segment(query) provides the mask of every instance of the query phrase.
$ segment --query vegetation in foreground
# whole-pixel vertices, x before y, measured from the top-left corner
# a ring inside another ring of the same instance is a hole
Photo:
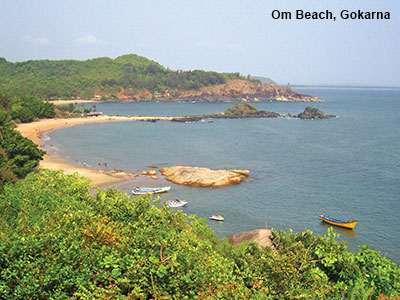
[[[220,242],[206,224],[205,220],[185,215],[181,211],[175,212],[160,204],[152,205],[149,196],[133,200],[127,195],[114,189],[98,190],[93,197],[89,193],[91,186],[87,179],[74,175],[65,175],[60,171],[46,171],[39,173],[31,173],[23,180],[5,185],[5,192],[0,197],[0,299],[223,299],[399,299],[400,287],[400,270],[398,265],[364,246],[356,254],[347,251],[345,244],[336,242],[334,233],[328,232],[328,236],[317,236],[308,231],[299,234],[274,230],[274,243],[276,250],[262,249],[251,243],[237,247],[229,245],[226,240]]]
[[[15,123],[12,122],[10,114],[6,111],[0,108],[0,194],[3,190],[4,184],[8,182],[15,182],[19,179],[23,178],[36,167],[38,166],[39,162],[42,158],[44,151],[39,150],[36,144],[35,144],[30,140],[22,136],[19,132],[15,130]]]

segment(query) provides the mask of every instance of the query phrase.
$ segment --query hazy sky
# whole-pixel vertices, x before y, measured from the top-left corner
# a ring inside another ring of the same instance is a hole
[[[280,83],[307,84],[362,84],[400,86],[400,0],[312,0],[238,1],[232,0],[168,1],[76,0],[0,0],[0,56],[12,62],[33,59],[85,59],[103,56],[114,58],[123,54],[135,53],[154,60],[171,69],[230,71],[269,77]],[[294,12],[299,9],[314,11],[332,10],[338,20],[274,20],[270,13],[275,10]],[[391,20],[342,20],[339,16],[342,9],[353,11],[390,11]]]

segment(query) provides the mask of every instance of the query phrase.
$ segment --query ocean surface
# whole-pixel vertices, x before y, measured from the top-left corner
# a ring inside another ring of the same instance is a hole
[[[255,103],[256,108],[283,113],[299,113],[308,105],[319,108],[327,114],[336,114],[338,118],[319,121],[291,119],[254,119],[220,120],[192,123],[152,122],[125,122],[79,125],[56,130],[48,134],[46,149],[60,155],[68,161],[98,169],[118,169],[137,173],[151,165],[160,166],[186,165],[228,169],[249,169],[251,178],[241,184],[222,188],[201,188],[182,186],[169,183],[163,179],[155,180],[141,178],[117,184],[116,187],[128,193],[137,185],[159,186],[168,184],[172,186],[171,192],[162,196],[164,200],[179,198],[190,202],[183,212],[206,218],[214,214],[222,214],[226,220],[221,223],[209,221],[209,226],[222,238],[233,234],[258,228],[292,229],[297,232],[309,229],[318,234],[326,233],[328,226],[319,220],[319,215],[324,214],[344,220],[359,219],[354,231],[333,228],[354,252],[359,245],[366,244],[400,264],[400,90],[366,89],[308,89],[296,88],[300,92],[323,98],[324,103],[289,103],[273,102]],[[171,116],[222,112],[232,104],[226,103],[109,103],[97,104],[97,111],[117,115]]]

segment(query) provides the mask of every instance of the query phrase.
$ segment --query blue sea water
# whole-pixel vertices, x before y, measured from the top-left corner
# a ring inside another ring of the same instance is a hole
[[[222,188],[201,188],[182,186],[169,183],[162,179],[155,181],[141,178],[116,185],[119,189],[128,192],[137,185],[172,185],[171,192],[162,197],[166,199],[180,198],[190,202],[183,212],[206,218],[213,214],[221,214],[226,218],[223,223],[208,221],[219,237],[226,237],[239,232],[260,228],[292,229],[298,232],[309,229],[316,233],[326,233],[328,226],[319,221],[319,215],[324,214],[344,220],[356,218],[360,220],[354,231],[334,229],[354,252],[359,244],[366,244],[399,263],[400,255],[400,90],[356,89],[296,89],[300,92],[323,98],[324,102],[310,104],[329,114],[336,114],[338,118],[318,121],[291,119],[260,119],[216,120],[212,123],[130,122],[88,124],[64,128],[50,133],[47,148],[63,154],[65,159],[78,163],[85,163],[94,168],[105,168],[101,163],[108,162],[108,167],[134,172],[140,171],[150,165],[164,166],[185,165],[230,169],[249,169],[251,178],[241,184]],[[97,110],[108,114],[165,116],[212,113],[222,112],[232,104],[225,103],[161,103],[109,103],[97,104]],[[283,113],[297,113],[304,110],[308,103],[263,102],[254,104],[257,108]]]

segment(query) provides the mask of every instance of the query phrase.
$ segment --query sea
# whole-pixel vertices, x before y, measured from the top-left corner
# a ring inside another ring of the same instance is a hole
[[[183,165],[205,167],[215,169],[250,169],[250,177],[240,184],[224,187],[201,188],[178,185],[166,181],[162,176],[157,180],[140,177],[113,186],[131,195],[131,190],[137,186],[158,186],[171,185],[171,191],[161,196],[163,200],[184,199],[189,203],[182,209],[184,213],[208,219],[211,215],[220,214],[225,218],[225,222],[207,221],[220,239],[234,234],[259,228],[291,229],[295,232],[310,230],[317,234],[325,234],[329,227],[318,218],[322,214],[343,220],[357,219],[358,223],[354,230],[334,228],[341,241],[345,241],[350,251],[357,251],[358,247],[365,244],[400,264],[400,89],[365,89],[295,88],[298,92],[319,97],[325,101],[320,103],[286,102],[262,102],[252,103],[256,108],[285,114],[302,112],[307,106],[315,107],[327,114],[337,115],[335,119],[317,120],[303,120],[291,118],[263,119],[221,119],[190,123],[176,123],[167,121],[149,122],[123,122],[88,124],[68,127],[47,133],[46,150],[61,157],[69,162],[97,169],[114,169],[137,173],[154,166],[161,168],[166,166]],[[95,109],[109,115],[174,116],[197,114],[220,113],[233,103],[161,102],[118,103],[97,103]],[[91,102],[83,107],[91,107]]]

